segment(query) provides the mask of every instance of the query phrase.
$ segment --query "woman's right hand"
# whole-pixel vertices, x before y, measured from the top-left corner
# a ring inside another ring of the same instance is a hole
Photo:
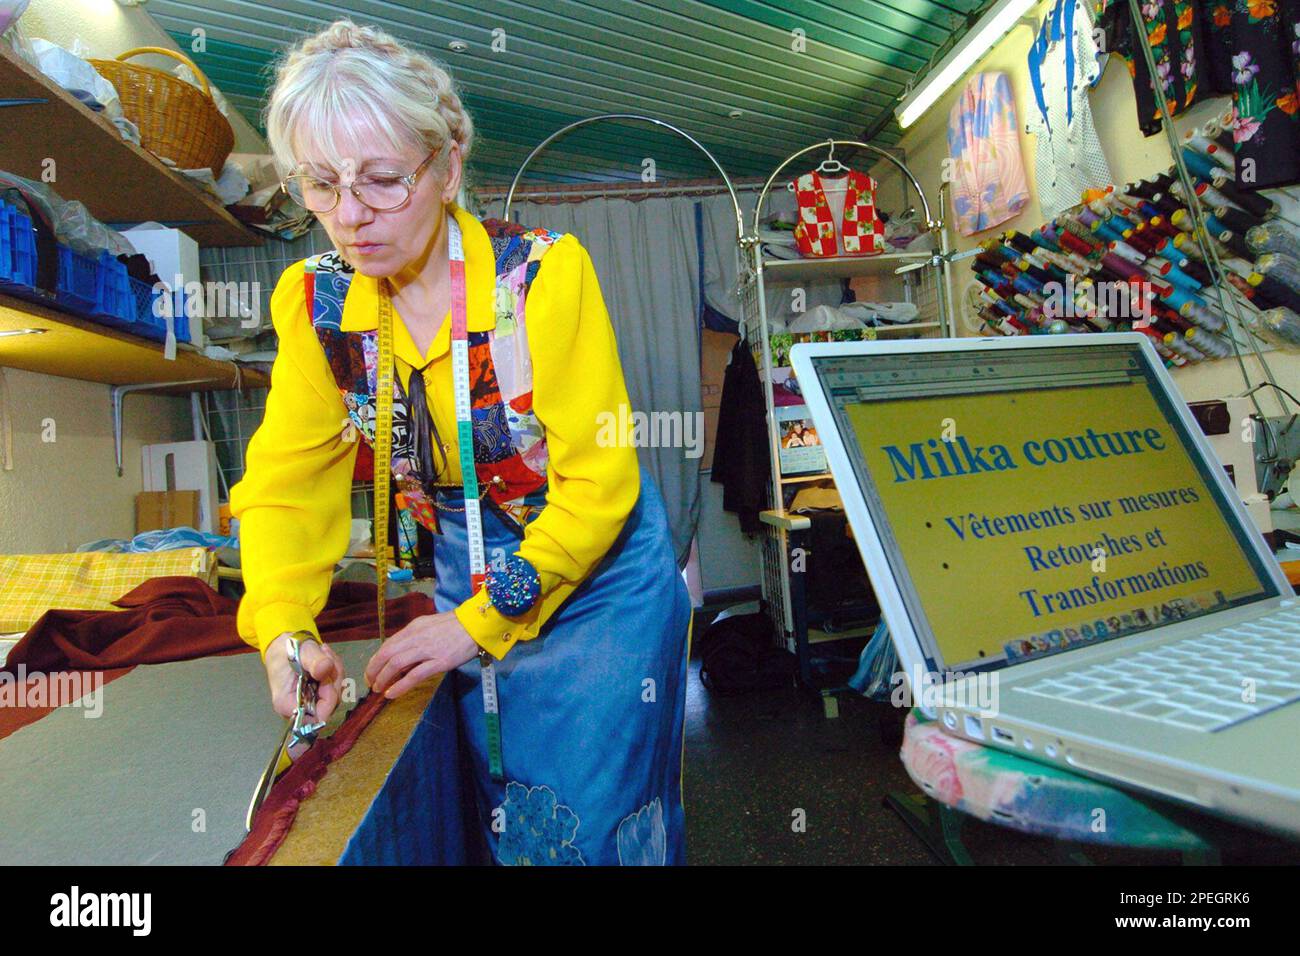
[[[300,660],[304,668],[319,684],[315,715],[316,721],[327,721],[340,701],[345,674],[343,661],[334,649],[304,633],[300,643]],[[288,640],[293,634],[287,631],[275,639],[268,648],[264,660],[275,712],[286,718],[292,718],[297,706],[297,675],[288,657]]]

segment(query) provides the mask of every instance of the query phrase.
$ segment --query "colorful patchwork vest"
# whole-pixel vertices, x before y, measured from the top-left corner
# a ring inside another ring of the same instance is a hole
[[[845,255],[873,255],[883,252],[885,247],[883,222],[876,213],[875,200],[876,182],[872,177],[855,171],[848,171],[841,237]],[[822,257],[837,255],[836,224],[825,194],[820,175],[814,171],[798,177],[794,182],[799,216],[794,232],[798,249],[803,256]]]
[[[525,319],[525,301],[543,256],[562,234],[495,220],[484,220],[495,258],[495,328],[468,334],[473,451],[480,487],[486,491],[485,505],[496,508],[522,535],[525,525],[544,506],[548,455],[544,430],[532,407],[532,372]],[[353,480],[373,481],[378,341],[376,330],[345,332],[339,327],[353,270],[335,251],[305,260],[305,288],[308,310],[346,408],[350,438],[362,438]],[[393,498],[390,537],[399,566],[413,568],[416,576],[432,575],[432,534],[440,533],[434,490],[419,479],[413,451],[409,399],[398,375],[394,374],[392,449]]]

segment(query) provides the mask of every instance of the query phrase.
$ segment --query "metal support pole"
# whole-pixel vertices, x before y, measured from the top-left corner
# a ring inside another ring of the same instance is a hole
[[[195,379],[190,380],[111,386],[112,418],[116,465],[118,478],[123,475],[123,452],[122,425],[123,421],[122,406],[124,397],[129,393],[160,388],[168,388],[182,385],[207,383],[215,380],[209,379]]]

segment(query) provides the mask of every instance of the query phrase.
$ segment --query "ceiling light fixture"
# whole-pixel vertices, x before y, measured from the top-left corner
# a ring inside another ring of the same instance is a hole
[[[448,47],[452,52],[462,53],[467,51],[470,45],[464,40],[455,39],[448,42]]]
[[[905,129],[913,123],[928,109],[1028,12],[1035,6],[1038,0],[998,0],[994,4],[923,80],[918,86],[905,96],[895,111],[901,127]]]

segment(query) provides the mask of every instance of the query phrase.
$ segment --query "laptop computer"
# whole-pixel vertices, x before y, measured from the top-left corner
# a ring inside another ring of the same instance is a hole
[[[953,735],[1287,833],[1300,833],[1300,604],[1147,338],[1139,333],[797,344],[792,351],[792,365],[823,443],[850,524],[895,644],[911,702]]]

